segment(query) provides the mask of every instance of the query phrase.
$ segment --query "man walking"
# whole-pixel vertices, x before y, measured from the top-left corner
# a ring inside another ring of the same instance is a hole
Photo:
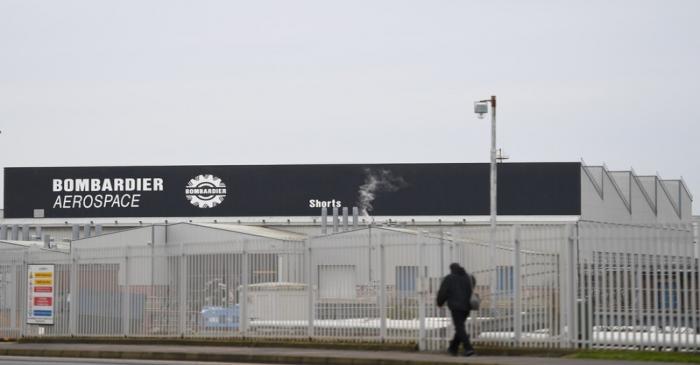
[[[450,274],[445,277],[442,282],[437,297],[437,306],[442,307],[446,302],[451,313],[455,329],[455,334],[450,343],[448,350],[451,355],[457,356],[459,350],[460,342],[464,347],[464,356],[471,356],[475,353],[465,328],[465,322],[471,309],[470,302],[473,290],[473,285],[471,277],[466,273],[465,269],[457,263],[450,264]]]

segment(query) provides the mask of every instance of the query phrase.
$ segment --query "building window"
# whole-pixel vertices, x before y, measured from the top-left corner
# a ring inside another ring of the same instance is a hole
[[[396,288],[398,292],[404,294],[415,293],[418,273],[418,266],[396,266]]]
[[[497,291],[503,293],[512,293],[513,291],[514,273],[513,266],[497,266],[496,270],[497,276]]]

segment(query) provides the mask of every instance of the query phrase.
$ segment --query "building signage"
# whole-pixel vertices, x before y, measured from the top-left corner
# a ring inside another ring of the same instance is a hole
[[[41,265],[30,264],[28,267],[28,281],[27,324],[34,324],[50,325],[54,324],[54,288],[55,276],[54,265],[49,264]]]
[[[48,168],[5,168],[5,218],[168,217],[270,217],[319,216],[321,208],[358,207],[362,216],[464,216],[489,214],[489,164],[470,164],[279,165],[196,166],[74,167]],[[580,163],[507,163],[498,165],[498,215],[580,215]]]
[[[185,190],[185,195],[192,204],[200,208],[212,208],[221,203],[226,195],[226,186],[221,179],[212,175],[199,175],[189,181]]]
[[[114,208],[139,208],[141,193],[145,191],[163,191],[163,178],[145,178],[84,178],[52,179],[52,191],[57,195],[51,208],[56,209],[64,209],[83,208],[87,209]]]

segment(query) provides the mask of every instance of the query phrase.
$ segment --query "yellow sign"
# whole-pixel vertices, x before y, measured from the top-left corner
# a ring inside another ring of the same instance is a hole
[[[52,285],[52,280],[50,279],[35,279],[34,282],[35,285]]]
[[[51,278],[53,275],[53,273],[49,272],[39,272],[34,274],[34,276],[38,278]]]

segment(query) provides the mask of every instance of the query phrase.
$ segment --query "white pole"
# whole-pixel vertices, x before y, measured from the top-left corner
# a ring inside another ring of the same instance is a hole
[[[576,286],[576,261],[575,256],[576,246],[575,229],[573,224],[569,223],[565,225],[566,239],[566,250],[567,254],[566,263],[567,267],[566,290],[567,297],[566,302],[566,322],[568,333],[568,347],[570,348],[574,346],[577,340],[576,317],[576,308],[577,304],[576,297],[577,293]]]
[[[417,283],[418,305],[419,329],[418,343],[419,347],[419,351],[426,351],[426,341],[425,298],[424,291],[426,287],[425,282],[424,268],[425,266],[424,237],[423,232],[419,232],[417,237],[418,241],[417,244],[418,264]]]
[[[129,266],[129,247],[124,247],[124,258],[123,262],[124,272],[124,288],[122,300],[122,334],[125,338],[129,336],[130,328],[130,292],[129,273],[130,275]]]
[[[512,239],[514,247],[514,262],[513,271],[514,269],[513,282],[514,294],[513,313],[514,338],[516,346],[521,345],[522,325],[522,296],[520,280],[521,274],[521,253],[520,230],[520,226],[515,224],[512,228]]]
[[[379,305],[380,327],[380,338],[383,343],[387,336],[387,303],[386,280],[386,258],[384,236],[383,231],[380,235],[380,270],[379,274],[380,278]]]
[[[307,314],[308,318],[307,329],[307,336],[310,340],[314,335],[314,317],[315,313],[314,308],[314,285],[313,287],[314,282],[312,278],[314,271],[313,262],[312,241],[308,238],[304,243],[306,259],[305,261],[306,265],[307,293]]]
[[[78,297],[79,293],[78,284],[78,256],[77,249],[71,247],[70,260],[71,264],[69,278],[69,292],[68,296],[69,302],[68,310],[69,318],[69,332],[71,336],[77,335],[78,303]]]
[[[695,259],[700,259],[700,224],[698,223],[694,223],[692,224],[693,228],[693,238],[695,253]]]
[[[245,336],[248,329],[249,310],[248,305],[248,292],[250,279],[249,276],[249,263],[248,240],[244,240],[243,243],[241,258],[241,291],[239,294],[239,332]]]
[[[11,281],[11,285],[5,290],[10,290],[10,294],[6,291],[3,295],[10,299],[10,304],[11,322],[10,326],[13,332],[19,329],[20,323],[23,322],[20,316],[18,324],[18,311],[21,305],[20,301],[25,300],[22,296],[17,294],[22,292],[21,270],[18,268],[19,264],[17,259],[15,256],[12,260],[11,270],[9,273]]]
[[[495,297],[497,281],[497,277],[495,261],[495,255],[497,219],[497,175],[496,152],[496,96],[492,96],[490,100],[491,104],[491,139],[490,162],[490,229],[489,252],[489,267],[491,271],[491,282],[490,284],[492,309],[495,309]]]
[[[186,336],[187,316],[187,279],[188,275],[187,270],[187,258],[183,243],[180,244],[179,271],[178,285],[179,295],[178,311],[179,313],[178,331],[181,337]],[[241,310],[239,303],[239,328],[240,326]],[[240,304],[240,295],[239,297],[239,302]]]

